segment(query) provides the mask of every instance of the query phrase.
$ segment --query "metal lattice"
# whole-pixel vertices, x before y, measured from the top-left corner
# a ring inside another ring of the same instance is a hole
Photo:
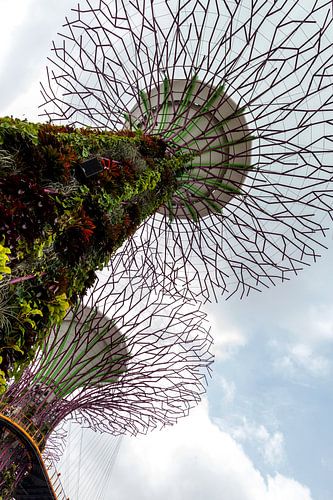
[[[324,0],[306,3],[293,0],[263,1],[245,0],[241,2],[221,0],[153,1],[83,1],[66,21],[62,33],[53,45],[46,81],[42,86],[42,115],[54,121],[110,129],[132,128],[159,135],[166,141],[171,154],[187,151],[192,154],[192,171],[182,179],[172,201],[147,221],[134,240],[128,243],[128,256],[138,259],[141,248],[143,271],[153,262],[156,274],[165,275],[165,287],[209,299],[220,293],[246,295],[253,289],[261,289],[288,279],[306,265],[316,260],[323,248],[327,224],[324,220],[332,207],[332,146],[332,80],[331,71],[332,49],[332,2]]]
[[[46,458],[54,460],[61,454],[61,435],[52,440],[52,434],[58,425],[69,419],[96,430],[114,435],[145,433],[152,429],[175,423],[179,418],[188,414],[190,408],[197,404],[205,390],[207,376],[212,359],[209,349],[211,340],[204,315],[195,303],[186,302],[180,297],[176,300],[161,296],[160,290],[150,291],[140,284],[140,278],[119,271],[114,267],[103,271],[89,294],[77,308],[69,312],[62,325],[52,330],[38,353],[34,362],[23,374],[18,382],[12,383],[0,400],[1,412],[28,431]],[[15,474],[19,480],[29,468],[21,459],[22,452],[10,437],[2,436],[2,445],[0,455],[0,484],[4,488],[5,473],[15,465]]]

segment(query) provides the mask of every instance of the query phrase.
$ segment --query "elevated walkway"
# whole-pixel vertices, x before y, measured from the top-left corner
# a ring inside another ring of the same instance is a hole
[[[0,428],[4,428],[14,435],[27,451],[31,460],[31,469],[18,486],[14,494],[15,500],[69,500],[65,495],[60,482],[58,475],[54,473],[51,481],[49,474],[37,445],[31,435],[22,427],[10,418],[0,413]]]

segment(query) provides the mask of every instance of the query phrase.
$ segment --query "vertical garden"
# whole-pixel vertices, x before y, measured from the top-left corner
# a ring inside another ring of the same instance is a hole
[[[0,378],[2,391],[9,376],[17,376],[32,358],[39,343],[50,327],[61,322],[69,307],[75,304],[95,280],[95,270],[103,267],[117,248],[134,233],[142,221],[170,198],[178,185],[178,177],[185,172],[189,158],[187,154],[169,155],[165,143],[157,136],[152,137],[139,131],[101,132],[91,129],[77,129],[47,124],[36,124],[4,117],[0,122],[0,309]]]

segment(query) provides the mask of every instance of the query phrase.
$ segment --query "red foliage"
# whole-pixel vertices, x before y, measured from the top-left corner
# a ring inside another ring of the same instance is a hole
[[[93,221],[86,213],[83,208],[80,211],[79,215],[80,219],[75,223],[74,227],[78,228],[81,232],[83,239],[85,242],[89,242],[90,239],[93,234],[96,227]]]

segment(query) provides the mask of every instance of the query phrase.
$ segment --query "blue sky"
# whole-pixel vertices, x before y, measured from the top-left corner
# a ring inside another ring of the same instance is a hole
[[[310,487],[313,499],[328,500],[332,497],[333,486],[332,475],[333,466],[331,420],[333,407],[332,386],[333,323],[332,318],[332,284],[327,277],[332,275],[332,251],[327,253],[320,261],[292,281],[241,302],[234,301],[221,304],[221,316],[239,336],[237,344],[226,359],[217,360],[215,370],[221,378],[213,376],[209,390],[209,399],[211,403],[211,416],[241,444],[262,473],[271,474],[277,471]],[[275,436],[275,451],[270,447],[269,439],[261,426],[266,429],[271,438]],[[225,390],[225,398],[218,397],[222,386]]]
[[[327,245],[331,247],[318,262],[290,281],[243,300],[234,299],[207,307],[215,343],[216,359],[206,398],[201,406],[174,428],[138,438],[124,439],[110,479],[106,484],[103,499],[124,500],[131,497],[137,500],[165,499],[172,500],[202,500],[331,500],[333,493],[333,437],[331,426],[333,407],[332,387],[333,321],[332,311],[333,301],[333,242],[331,231],[327,238]],[[37,120],[39,97],[38,81],[42,76],[50,44],[70,7],[76,3],[68,0],[0,0],[2,27],[0,38],[1,113]],[[96,457],[91,470],[97,475],[100,465]],[[81,490],[78,499],[86,498]],[[99,438],[94,447],[102,446]]]

